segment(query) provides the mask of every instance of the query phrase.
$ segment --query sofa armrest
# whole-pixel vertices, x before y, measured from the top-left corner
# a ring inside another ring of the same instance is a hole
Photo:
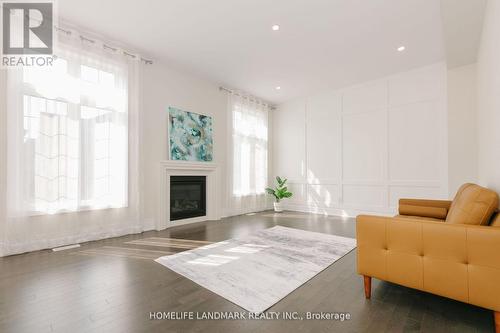
[[[399,215],[405,215],[427,217],[439,219],[445,219],[451,206],[452,201],[444,200],[438,200],[416,199],[399,199]]]
[[[357,269],[359,274],[380,279],[476,305],[496,311],[500,311],[500,244],[500,228],[454,224],[413,219],[360,215],[357,219],[356,231],[357,243]]]

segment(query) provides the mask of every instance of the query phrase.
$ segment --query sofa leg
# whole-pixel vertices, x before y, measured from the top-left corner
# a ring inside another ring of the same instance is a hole
[[[366,299],[370,299],[371,297],[371,277],[367,276],[363,276],[364,278],[364,287],[365,295]],[[500,323],[500,319],[499,317],[499,321]],[[498,314],[497,312],[496,314]],[[498,333],[500,333],[499,331]]]
[[[495,331],[496,333],[500,333],[500,312],[495,311],[494,314],[495,327]]]

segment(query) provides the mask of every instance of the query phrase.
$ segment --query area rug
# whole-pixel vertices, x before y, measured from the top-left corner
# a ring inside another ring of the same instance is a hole
[[[188,278],[203,287],[221,296],[250,312],[261,313],[279,301],[356,247],[355,239],[278,226],[262,230],[242,238],[228,240],[208,245],[173,255],[157,258],[156,262]]]

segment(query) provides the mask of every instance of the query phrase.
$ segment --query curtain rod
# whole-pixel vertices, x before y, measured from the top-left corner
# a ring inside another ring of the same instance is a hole
[[[60,31],[68,35],[72,35],[73,32],[71,30],[67,30],[59,27],[58,26],[54,26],[55,30]],[[88,42],[94,44],[96,43],[96,40],[85,36],[80,34],[79,36],[81,40],[87,41]],[[118,48],[103,43],[103,48],[108,49],[114,51],[118,51]],[[140,60],[144,62],[145,64],[152,65],[154,61],[140,57]],[[128,56],[134,58],[138,57],[137,56],[131,53],[124,50],[122,50],[123,55]]]
[[[233,94],[240,97],[244,99],[248,99],[250,101],[258,103],[256,104],[261,104],[267,106],[271,109],[273,110],[277,108],[274,105],[264,102],[260,100],[237,92],[229,88],[223,87],[224,86],[219,86],[219,90],[222,91],[224,91],[228,93]]]
[[[65,33],[67,35],[72,35],[72,31],[70,30],[64,29],[58,26],[54,25],[53,24],[54,29],[61,32]],[[85,36],[80,34],[79,36],[81,40],[87,41],[88,42],[94,44],[96,43],[96,40]],[[103,43],[103,48],[111,50],[116,52],[119,49],[112,46]],[[130,52],[123,50],[122,49],[123,55],[134,58],[138,57],[136,55]],[[144,62],[144,63],[152,66],[153,62],[152,60],[140,57],[140,60]],[[27,16],[28,19],[31,20],[41,23],[42,21],[38,19],[31,17]],[[16,15],[14,11],[10,11],[10,15],[14,16],[15,15]],[[0,7],[0,8],[3,12],[3,7]]]

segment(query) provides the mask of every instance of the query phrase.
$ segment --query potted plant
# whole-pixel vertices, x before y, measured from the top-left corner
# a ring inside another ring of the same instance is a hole
[[[275,212],[282,212],[283,210],[281,204],[281,200],[285,198],[290,198],[293,194],[289,192],[287,187],[286,186],[287,179],[282,179],[278,176],[276,177],[277,183],[277,185],[275,189],[270,188],[266,188],[267,193],[271,194],[275,197],[274,208]]]

